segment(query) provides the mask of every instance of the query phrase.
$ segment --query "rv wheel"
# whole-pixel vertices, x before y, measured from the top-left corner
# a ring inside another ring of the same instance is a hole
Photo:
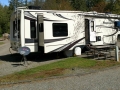
[[[67,50],[69,51],[65,51],[64,54],[66,57],[72,57],[73,55],[73,50]]]
[[[75,47],[74,51],[74,55],[77,56],[81,55],[81,48],[79,47]]]

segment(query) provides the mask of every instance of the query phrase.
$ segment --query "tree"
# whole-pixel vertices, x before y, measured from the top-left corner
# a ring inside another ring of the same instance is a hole
[[[29,0],[28,4],[27,2],[28,5],[37,6],[43,7],[43,5],[45,1],[46,0]]]
[[[114,6],[115,0],[107,0],[106,3],[107,4],[105,8],[106,11],[108,12],[112,12],[115,5]]]
[[[57,8],[57,5],[56,0],[46,0],[44,4],[43,9],[54,10],[58,9]]]
[[[101,13],[105,12],[106,2],[104,0],[102,1],[101,1],[95,4],[91,9],[93,11],[101,12]]]
[[[8,6],[2,6],[0,3],[0,13],[1,11],[0,16],[0,35],[1,35],[6,32],[9,32],[9,25],[8,27],[9,21],[8,10]]]
[[[87,11],[88,10],[86,2],[86,0],[70,0],[72,7],[73,5],[74,10]]]
[[[73,9],[70,2],[68,1],[70,0],[58,0],[60,1],[56,0],[57,5],[57,9],[60,10],[73,10]]]
[[[70,2],[68,1],[70,0],[46,0],[44,4],[43,9],[56,10],[73,10],[73,9]]]
[[[14,9],[20,6],[24,6],[28,4],[27,0],[9,0],[9,5],[10,9]]]
[[[116,14],[120,14],[120,0],[115,0],[114,5],[112,9],[112,13]]]
[[[119,12],[120,8],[120,0],[107,0],[107,2],[106,0],[107,4],[105,8],[106,11],[112,13],[116,14],[120,14],[120,10]]]
[[[107,3],[109,0],[86,0],[87,8],[89,8],[89,11],[94,10],[100,12],[104,12],[106,7]]]

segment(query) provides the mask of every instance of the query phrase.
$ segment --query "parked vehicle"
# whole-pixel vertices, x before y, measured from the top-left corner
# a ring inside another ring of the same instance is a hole
[[[119,29],[120,25],[120,16],[115,14],[99,13],[93,11],[93,12],[73,11],[50,10],[40,10],[34,9],[30,9],[27,7],[18,7],[15,12],[11,15],[10,26],[10,35],[11,47],[12,49],[17,51],[19,47],[23,47],[24,46],[29,47],[31,52],[40,52],[44,53],[59,52],[63,52],[67,56],[72,56],[73,54],[80,55],[83,48],[87,44],[96,45],[115,44],[117,40],[117,37],[119,37],[120,33]]]

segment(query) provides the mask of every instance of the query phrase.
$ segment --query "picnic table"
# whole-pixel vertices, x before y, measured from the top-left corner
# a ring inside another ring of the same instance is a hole
[[[91,52],[94,58],[95,58],[97,54],[98,60],[100,56],[104,56],[106,60],[109,54],[110,58],[111,56],[111,51],[114,47],[114,45],[101,45],[103,46],[99,45],[95,45],[97,46],[90,46],[90,50],[88,52],[87,50],[87,54],[89,52]]]

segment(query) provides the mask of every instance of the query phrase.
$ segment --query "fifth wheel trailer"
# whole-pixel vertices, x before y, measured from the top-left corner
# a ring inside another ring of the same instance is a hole
[[[74,52],[77,55],[81,55],[81,52],[83,48],[86,44],[96,45],[115,44],[120,36],[120,32],[119,30],[120,24],[119,20],[120,16],[115,14],[99,13],[93,11],[93,12],[74,11],[70,11],[50,10],[41,10],[31,9],[24,7],[18,7],[16,11],[11,15],[10,26],[10,36],[11,48],[16,51],[17,51],[19,47],[25,47],[23,46],[29,47],[31,52],[41,52],[45,53],[58,52],[63,52],[68,56],[72,56]]]

